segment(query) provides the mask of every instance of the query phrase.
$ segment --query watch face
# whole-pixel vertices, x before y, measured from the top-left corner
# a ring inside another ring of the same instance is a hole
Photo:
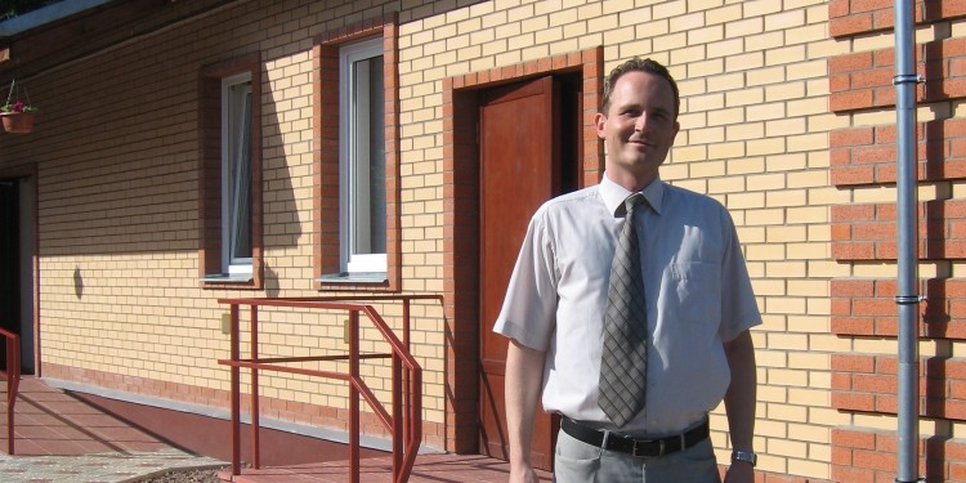
[[[755,453],[742,451],[734,451],[732,455],[732,460],[734,461],[745,462],[751,464],[752,466],[756,466],[757,456]]]

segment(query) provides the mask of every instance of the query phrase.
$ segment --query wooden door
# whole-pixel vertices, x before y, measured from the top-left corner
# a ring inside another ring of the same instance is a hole
[[[560,90],[551,76],[483,93],[480,110],[480,207],[481,375],[481,414],[480,447],[483,454],[506,460],[508,456],[504,402],[504,377],[507,342],[503,337],[492,333],[492,326],[499,313],[511,273],[531,216],[540,205],[560,191],[561,180],[560,145]],[[551,469],[555,429],[552,418],[538,408],[532,447],[532,461],[536,467]]]

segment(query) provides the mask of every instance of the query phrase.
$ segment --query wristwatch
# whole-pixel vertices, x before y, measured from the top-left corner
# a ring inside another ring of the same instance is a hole
[[[757,462],[757,456],[754,452],[738,450],[734,450],[731,458],[733,462],[744,462],[749,464],[753,467],[755,467]]]

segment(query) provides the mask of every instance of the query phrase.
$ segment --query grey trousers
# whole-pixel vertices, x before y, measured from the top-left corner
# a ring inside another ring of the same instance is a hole
[[[560,483],[619,483],[626,482],[649,483],[721,483],[710,438],[686,450],[659,457],[636,458],[628,454],[604,450],[575,439],[561,430],[558,434],[554,470],[554,481]]]

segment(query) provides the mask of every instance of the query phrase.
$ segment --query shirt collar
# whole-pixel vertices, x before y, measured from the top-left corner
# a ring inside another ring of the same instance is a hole
[[[608,212],[616,214],[619,207],[632,192],[610,180],[605,173],[599,185],[599,191],[602,199]],[[646,186],[641,192],[652,209],[659,215],[661,214],[663,197],[665,185],[657,176],[653,181]]]

